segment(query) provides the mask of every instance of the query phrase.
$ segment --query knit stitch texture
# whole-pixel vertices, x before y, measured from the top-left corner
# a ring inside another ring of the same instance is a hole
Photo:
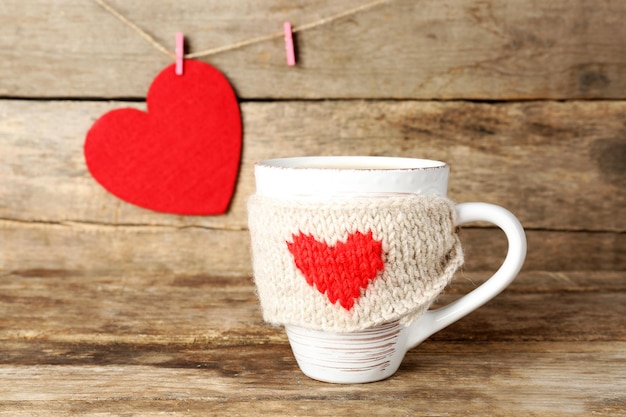
[[[396,320],[407,326],[425,312],[451,280],[455,272],[463,264],[463,254],[455,226],[456,213],[453,202],[443,196],[410,194],[401,196],[337,198],[319,201],[270,198],[253,194],[248,203],[249,225],[252,242],[254,277],[265,321],[277,325],[292,324],[311,329],[340,332],[358,331]]]

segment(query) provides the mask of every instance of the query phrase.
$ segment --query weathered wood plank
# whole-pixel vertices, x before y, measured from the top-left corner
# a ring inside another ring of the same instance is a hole
[[[246,227],[245,201],[253,189],[253,163],[259,159],[298,154],[356,154],[420,156],[449,161],[453,168],[449,195],[457,201],[481,200],[503,205],[516,213],[528,231],[529,244],[528,269],[559,270],[621,270],[626,268],[626,220],[622,210],[626,205],[624,151],[626,102],[539,102],[508,104],[405,102],[248,103],[243,106],[246,136],[239,182],[230,212],[224,216],[170,216],[134,207],[107,194],[88,174],[82,156],[82,139],[91,122],[102,113],[125,103],[4,101],[0,101],[0,153],[4,158],[0,168],[0,268],[7,270],[36,268],[78,270],[195,273],[248,276],[251,272]],[[497,230],[465,230],[468,270],[497,268],[503,255],[504,239]]]
[[[54,225],[8,222],[0,220],[0,271],[39,269],[82,271],[89,273],[140,274],[170,273],[181,274],[204,274],[228,276],[250,276],[252,272],[249,237],[248,231],[234,231],[196,227],[108,226],[77,224]],[[526,231],[529,247],[524,269],[529,270],[626,270],[626,233],[606,233]],[[468,228],[462,230],[462,240],[466,254],[465,269],[469,271],[482,270],[496,270],[506,255],[506,239],[499,229]]]
[[[626,233],[607,233],[532,231],[526,231],[528,246],[528,252],[524,266],[525,270],[548,270],[552,271],[571,270],[626,270]],[[470,271],[475,270],[494,270],[500,266],[506,254],[507,243],[504,234],[498,229],[461,229],[461,238],[466,258],[465,268]]]
[[[0,380],[0,415],[106,415],[167,413],[171,415],[251,415],[261,408],[272,415],[315,415],[368,413],[390,415],[491,415],[516,416],[525,413],[536,415],[620,415],[626,411],[626,297],[625,272],[525,272],[503,294],[409,352],[397,374],[384,382],[362,385],[338,385],[319,383],[304,376],[298,369],[282,330],[262,324],[250,279],[199,276],[88,276],[83,270],[73,275],[64,271],[25,271],[0,277]],[[482,282],[486,272],[457,278],[442,303]]]
[[[214,56],[206,59],[228,74],[241,98],[396,98],[443,99],[626,98],[626,78],[622,76],[626,65],[625,38],[626,3],[619,1],[588,0],[584,2],[511,0],[396,0],[386,5],[297,35],[298,67],[294,69],[285,65],[284,46],[281,38]],[[172,61],[92,1],[60,0],[55,2],[4,0],[0,6],[0,95],[28,97],[144,97],[154,75]],[[174,31],[184,31],[193,52],[281,31],[281,22],[289,20],[298,26],[365,4],[364,0],[348,0],[340,2],[304,0],[287,3],[279,0],[247,1],[156,0],[147,7],[138,3],[109,0],[118,10],[173,50]]]
[[[48,274],[25,271],[22,276],[14,274],[0,278],[0,318],[2,316],[0,364],[33,364],[35,360],[42,364],[100,365],[111,362],[140,363],[144,360],[156,361],[155,354],[162,352],[162,362],[186,361],[179,351],[286,342],[283,330],[264,325],[252,282],[249,278],[216,278],[208,276],[67,276],[61,272]],[[475,342],[502,341],[525,343],[531,341],[626,341],[626,276],[624,272],[535,273],[529,272],[519,277],[509,289],[481,308],[434,336],[431,340]],[[469,291],[483,280],[485,273],[459,275],[439,303],[446,303]],[[76,356],[74,350],[89,354]]]
[[[584,344],[578,343],[553,343],[525,344],[513,349],[508,344],[490,344],[466,349],[458,344],[427,343],[408,354],[397,374],[384,382],[362,385],[334,385],[313,381],[301,374],[291,359],[288,346],[259,346],[234,350],[213,350],[204,354],[211,362],[195,368],[166,368],[150,366],[0,366],[0,375],[4,383],[0,413],[25,411],[38,415],[43,412],[94,415],[117,415],[125,412],[148,413],[157,410],[175,415],[253,415],[260,409],[272,415],[308,416],[360,414],[365,411],[373,415],[483,415],[516,416],[527,413],[531,415],[618,415],[626,410],[625,385],[626,372],[623,342]]]
[[[361,154],[422,157],[447,161],[452,167],[449,195],[456,201],[485,201],[505,206],[515,213],[526,228],[583,231],[626,231],[626,217],[622,214],[626,203],[626,128],[624,121],[626,102],[535,102],[504,104],[485,104],[461,102],[365,102],[361,101],[250,103],[242,105],[245,133],[241,172],[230,212],[224,217],[171,216],[150,212],[122,202],[105,192],[90,176],[85,167],[82,151],[84,136],[93,121],[106,111],[130,104],[118,102],[41,102],[0,100],[0,154],[4,160],[0,167],[0,218],[22,221],[61,223],[74,222],[114,225],[145,225],[196,226],[232,230],[246,229],[245,201],[253,190],[253,164],[259,160],[279,156]]]

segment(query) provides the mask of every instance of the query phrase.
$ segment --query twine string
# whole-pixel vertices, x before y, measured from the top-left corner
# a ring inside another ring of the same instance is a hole
[[[127,25],[156,48],[160,51],[164,53],[174,59],[176,58],[175,53],[171,51],[162,45],[152,36],[148,33],[142,29],[129,19],[123,15],[111,6],[104,0],[93,0],[98,4],[107,11],[117,18],[123,23]]]
[[[175,53],[160,43],[151,35],[114,8],[105,0],[93,0],[99,5],[138,34],[159,51],[174,59],[176,58]],[[185,54],[183,58],[190,59],[204,57],[241,48],[246,46],[284,37],[284,32],[277,32],[272,34],[256,37],[227,45]],[[306,24],[292,28],[292,32],[296,33],[326,25],[343,18],[367,11],[373,8],[389,3],[394,0],[377,0],[352,9]]]

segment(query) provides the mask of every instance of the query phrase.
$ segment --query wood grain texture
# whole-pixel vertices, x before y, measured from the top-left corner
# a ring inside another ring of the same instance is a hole
[[[283,332],[263,323],[252,280],[245,277],[217,277],[206,275],[186,275],[154,274],[150,276],[73,274],[65,271],[30,270],[6,275],[0,279],[1,296],[0,315],[3,319],[0,338],[16,348],[3,351],[2,364],[32,364],[35,357],[40,364],[101,365],[102,357],[71,355],[72,349],[81,346],[81,352],[107,347],[112,359],[119,356],[119,361],[140,361],[144,347],[148,352],[172,345],[192,349],[287,342]],[[467,317],[434,336],[431,340],[444,341],[554,342],[571,340],[584,341],[626,341],[626,274],[622,272],[564,272],[532,271],[521,274],[506,291]],[[490,276],[487,272],[474,272],[457,276],[436,305],[443,305],[470,291]]]
[[[464,350],[458,344],[426,343],[408,354],[396,375],[383,382],[358,386],[332,385],[313,381],[302,375],[291,358],[291,352],[287,345],[240,348],[236,351],[219,349],[205,355],[216,362],[193,368],[166,368],[150,366],[0,366],[0,374],[7,387],[5,402],[0,402],[0,412],[13,413],[23,410],[59,415],[64,413],[107,416],[128,413],[182,415],[234,415],[345,416],[360,412],[390,416],[423,415],[469,415],[517,416],[521,414],[542,416],[587,415],[618,416],[624,414],[624,342],[592,344],[590,349],[577,350],[579,343],[529,344],[513,351],[504,344],[489,344]]]
[[[517,215],[525,227],[532,229],[626,232],[626,218],[621,215],[626,203],[626,192],[623,185],[626,180],[626,126],[624,122],[626,102],[537,102],[498,104],[458,102],[375,102],[357,101],[247,103],[242,106],[245,136],[241,170],[231,209],[227,216],[170,216],[143,210],[122,202],[107,193],[94,181],[86,170],[82,150],[85,135],[93,121],[110,109],[128,107],[130,103],[0,101],[0,159],[0,219],[54,223],[80,222],[89,224],[195,226],[232,230],[246,229],[245,201],[253,191],[253,166],[256,161],[274,157],[308,155],[346,155],[355,154],[420,157],[447,161],[452,168],[448,194],[456,201],[484,201],[505,206]]]
[[[626,64],[625,39],[626,3],[619,1],[590,0],[582,2],[562,0],[539,2],[521,0],[395,0],[384,6],[297,35],[298,67],[286,66],[283,42],[281,38],[206,58],[228,76],[241,98],[328,98],[509,99],[626,98],[626,78],[622,76]],[[92,1],[62,0],[52,2],[41,0],[34,1],[4,0],[0,6],[0,96],[20,97],[144,97],[152,79],[171,60]],[[157,0],[144,7],[140,3],[109,0],[113,6],[173,51],[175,31],[184,31],[191,53],[281,31],[283,21],[288,20],[298,26],[365,4],[362,0],[331,1],[301,0],[286,3],[280,0],[248,1]]]
[[[253,274],[248,231],[234,231],[195,227],[115,226],[106,227],[77,224],[55,225],[0,221],[0,240],[2,244],[0,259],[1,270],[7,271],[39,269],[79,271],[87,272],[148,275],[157,273],[206,274],[241,277]],[[569,271],[574,270],[626,270],[626,233],[603,233],[526,231],[529,247],[524,269],[531,270]],[[468,228],[462,230],[462,242],[466,257],[465,270],[497,270],[506,255],[506,239],[499,229]]]
[[[625,172],[626,129],[623,119],[626,109],[625,102],[540,102],[497,104],[457,102],[303,102],[247,103],[243,105],[245,140],[240,177],[231,208],[226,216],[171,216],[144,210],[118,200],[102,189],[87,173],[82,154],[84,136],[91,123],[103,112],[129,103],[4,101],[0,101],[0,239],[4,248],[0,253],[0,269],[47,269],[203,273],[247,276],[251,274],[245,203],[253,188],[253,162],[277,156],[312,154],[360,154],[423,157],[445,160],[452,165],[449,195],[456,201],[485,201],[505,206],[515,213],[527,229],[530,246],[527,268],[550,270],[618,270],[626,268]],[[467,229],[468,269],[495,269],[504,255],[504,240],[497,230]]]
[[[383,382],[361,385],[335,385],[316,382],[300,374],[282,330],[263,325],[250,280],[189,275],[103,276],[39,270],[1,276],[0,331],[0,415],[112,415],[129,414],[208,415],[256,415],[259,409],[272,415],[350,415],[363,412],[388,415],[492,415],[501,416],[622,415],[626,410],[626,355],[626,275],[622,272],[523,273],[503,294],[409,352],[397,374]],[[483,281],[487,273],[477,273],[470,279],[457,279],[445,297],[456,297]]]

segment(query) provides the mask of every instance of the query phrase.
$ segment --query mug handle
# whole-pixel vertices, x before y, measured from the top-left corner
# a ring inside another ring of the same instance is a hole
[[[513,280],[519,272],[525,260],[527,245],[524,231],[518,219],[509,211],[497,205],[479,202],[456,204],[457,218],[456,225],[479,221],[486,221],[494,224],[503,230],[508,240],[508,250],[505,260],[495,274],[481,285],[461,298],[439,309],[426,311],[423,315],[409,326],[406,350],[413,348],[433,334],[453,323],[481,306],[504,290]]]

